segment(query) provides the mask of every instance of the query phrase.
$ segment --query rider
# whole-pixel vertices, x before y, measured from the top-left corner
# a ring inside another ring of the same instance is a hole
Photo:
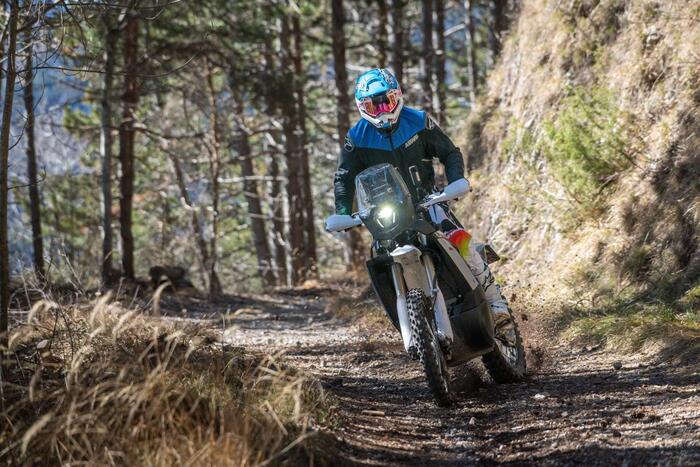
[[[363,170],[379,163],[389,163],[395,166],[407,183],[413,199],[421,199],[434,191],[433,157],[437,158],[444,166],[448,184],[464,178],[464,162],[460,151],[430,116],[424,112],[404,106],[401,88],[393,74],[386,69],[373,69],[364,73],[356,80],[355,101],[362,118],[348,133],[345,139],[334,181],[336,215],[351,215],[355,189],[355,177]],[[469,242],[467,263],[483,288],[498,330],[505,331],[511,321],[508,305],[485,262],[474,247],[473,242]],[[430,209],[431,219],[437,224],[454,229],[458,224],[445,205],[432,205]]]

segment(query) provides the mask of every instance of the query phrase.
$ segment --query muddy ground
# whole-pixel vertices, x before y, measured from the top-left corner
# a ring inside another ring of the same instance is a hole
[[[223,300],[218,307],[237,312],[218,324],[226,341],[256,351],[283,351],[290,363],[318,377],[337,402],[338,426],[329,429],[338,441],[338,464],[387,465],[470,465],[477,464],[602,465],[700,465],[700,370],[695,366],[657,362],[638,356],[619,356],[594,347],[572,348],[558,344],[531,323],[521,323],[529,353],[529,376],[526,383],[502,386],[492,383],[478,361],[452,370],[459,395],[454,408],[440,409],[432,401],[419,365],[405,355],[397,332],[388,325],[359,326],[355,320],[338,319],[329,309],[333,290],[305,290],[257,299]],[[213,311],[210,304],[198,312],[188,305],[188,313],[211,319]]]

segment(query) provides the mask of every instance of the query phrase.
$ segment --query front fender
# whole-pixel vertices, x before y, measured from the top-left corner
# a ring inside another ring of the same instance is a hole
[[[415,288],[422,289],[427,297],[432,297],[433,293],[425,267],[421,260],[422,252],[417,247],[410,245],[406,245],[394,249],[390,254],[394,261],[401,266],[402,274],[407,291]]]

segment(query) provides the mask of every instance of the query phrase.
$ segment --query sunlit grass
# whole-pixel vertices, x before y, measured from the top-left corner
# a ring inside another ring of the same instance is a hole
[[[85,300],[66,305],[47,299],[35,305],[27,323],[16,327],[11,336],[12,362],[6,372],[2,387],[2,423],[0,430],[0,459],[13,464],[165,465],[254,465],[287,461],[305,463],[318,454],[312,446],[318,437],[319,424],[326,423],[331,415],[324,392],[317,381],[297,372],[273,356],[253,356],[234,346],[224,344],[205,328],[189,324],[167,323],[109,303],[109,296],[87,305]]]
[[[700,284],[688,289],[678,300],[656,294],[639,295],[616,299],[595,307],[578,307],[568,311],[570,323],[564,335],[568,339],[574,341],[602,343],[617,348],[625,348],[631,351],[640,350],[644,345],[656,342],[671,343],[684,341],[689,346],[684,350],[700,349]]]

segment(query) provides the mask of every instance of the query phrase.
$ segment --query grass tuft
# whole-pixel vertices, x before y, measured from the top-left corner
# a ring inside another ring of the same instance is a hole
[[[109,302],[109,296],[88,304],[78,302],[63,306],[47,299],[34,305],[27,323],[19,326],[11,334],[11,362],[2,381],[2,423],[0,430],[0,460],[15,465],[55,464],[126,465],[253,465],[288,462],[308,463],[318,455],[314,447],[321,442],[317,427],[328,417],[324,394],[318,383],[285,366],[276,357],[254,357],[231,345],[222,344],[209,330],[193,324],[171,323],[148,318]]]

